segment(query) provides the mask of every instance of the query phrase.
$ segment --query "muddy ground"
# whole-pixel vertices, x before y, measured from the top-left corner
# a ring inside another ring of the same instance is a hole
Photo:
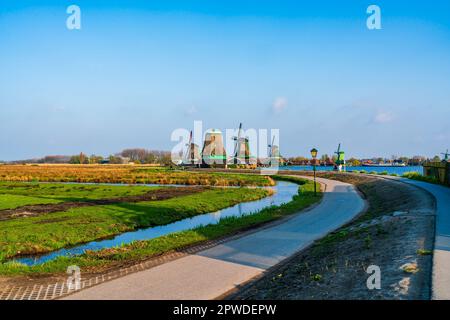
[[[319,176],[326,178],[331,178],[355,184],[365,196],[369,205],[368,211],[337,231],[316,242],[309,248],[271,269],[262,276],[238,289],[229,295],[227,299],[411,299],[430,299],[431,293],[432,252],[434,240],[435,212],[434,198],[426,192],[404,183],[351,174],[326,173]],[[365,272],[370,265],[380,266],[381,275],[381,289],[368,290],[367,281],[371,274]]]
[[[148,201],[158,201],[205,191],[208,187],[172,187],[153,190],[141,195],[111,198],[109,199],[102,199],[86,201],[65,202],[56,204],[48,204],[24,206],[14,209],[4,210],[0,210],[0,221],[15,218],[30,216],[36,216],[49,213],[56,212],[66,211],[73,208],[92,206],[116,204],[125,202],[130,203]]]

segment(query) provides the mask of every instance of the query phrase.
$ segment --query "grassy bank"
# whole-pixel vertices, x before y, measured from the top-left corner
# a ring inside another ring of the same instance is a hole
[[[75,208],[61,212],[56,212],[34,217],[15,219],[0,222],[0,242],[2,249],[0,253],[0,262],[18,255],[43,253],[111,236],[144,227],[163,225],[189,217],[209,212],[213,212],[242,202],[254,200],[267,196],[270,191],[265,189],[232,188],[228,189],[218,188],[209,190],[196,194],[159,201],[149,201],[134,203],[121,203],[110,205]]]
[[[394,173],[389,174],[387,171],[379,172],[373,171],[369,172],[362,170],[363,171],[354,170],[350,172],[353,173],[357,173],[355,174],[361,173],[365,174],[378,175],[382,175],[386,176],[387,175],[405,178],[420,181],[436,184],[438,184],[446,186],[446,185],[440,182],[437,178],[425,176],[419,173],[414,171],[408,172],[406,172],[401,175]]]
[[[190,172],[179,170],[173,170],[169,168],[159,168],[124,165],[2,165],[0,168],[0,181],[43,182],[72,182],[95,183],[113,183],[136,184],[172,184],[195,185],[234,186],[267,186],[275,184],[269,176],[256,175],[234,174],[210,172]]]
[[[433,177],[428,177],[416,172],[407,172],[402,175],[402,177],[414,180],[422,181],[430,183],[444,185],[437,179]]]
[[[262,210],[254,214],[236,218],[228,218],[220,220],[218,224],[205,226],[186,231],[176,233],[146,241],[137,241],[133,243],[114,248],[92,252],[88,252],[80,256],[74,257],[61,257],[38,266],[30,267],[15,263],[4,263],[0,264],[0,274],[6,275],[23,274],[44,274],[64,272],[69,265],[77,265],[82,268],[85,272],[102,270],[125,262],[138,261],[149,257],[221,237],[257,225],[271,221],[296,212],[303,209],[320,200],[321,194],[315,197],[313,193],[314,187],[313,182],[298,178],[287,178],[291,181],[294,181],[300,184],[299,193],[291,202],[277,207],[270,207]],[[174,205],[182,207],[184,205],[174,203]],[[211,201],[211,195],[207,197]],[[223,196],[219,197],[223,202]],[[244,191],[248,193],[249,189]],[[199,205],[194,201],[196,206]]]
[[[309,248],[268,272],[261,278],[245,286],[228,298],[240,300],[289,299],[295,300],[364,299],[429,299],[432,260],[429,254],[434,242],[434,217],[428,213],[433,213],[433,200],[416,188],[400,183],[365,175],[328,172],[320,173],[321,177],[354,184],[364,194],[369,205],[369,209],[357,219],[317,241]],[[382,286],[380,290],[368,290],[366,284],[369,276],[366,270],[371,265],[379,266],[382,271]],[[417,273],[410,273],[404,268],[409,265],[416,266]],[[399,216],[393,215],[394,212],[404,212]],[[409,215],[408,211],[419,210]]]

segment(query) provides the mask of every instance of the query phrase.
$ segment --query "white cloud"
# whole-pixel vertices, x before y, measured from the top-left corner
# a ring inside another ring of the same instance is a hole
[[[272,111],[275,113],[280,113],[286,108],[287,104],[287,99],[284,97],[277,97],[274,101],[272,107]]]
[[[450,135],[445,133],[440,133],[435,136],[435,140],[441,142],[446,142],[450,140]]]
[[[378,111],[373,120],[373,122],[383,124],[383,123],[387,123],[393,121],[394,117],[392,113],[383,111]]]
[[[186,116],[190,116],[195,114],[198,113],[198,109],[194,106],[193,106],[189,107],[189,108],[185,110],[185,114]]]

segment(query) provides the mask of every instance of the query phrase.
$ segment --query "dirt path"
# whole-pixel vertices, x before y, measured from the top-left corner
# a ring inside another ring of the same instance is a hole
[[[205,191],[208,187],[171,187],[153,190],[141,195],[103,199],[75,202],[65,202],[57,204],[51,204],[33,205],[25,206],[13,209],[5,210],[0,210],[0,221],[14,218],[34,216],[55,212],[66,211],[73,208],[75,208],[102,205],[107,205],[125,202],[130,203],[146,201],[157,201],[169,199],[176,197],[188,195]]]
[[[427,193],[415,187],[396,182],[351,174],[325,173],[320,176],[353,183],[366,196],[370,209],[351,223],[317,242],[307,249],[286,262],[271,269],[265,275],[241,288],[229,296],[230,299],[430,299],[433,239],[434,239],[435,211],[434,199]],[[366,284],[369,274],[365,272],[370,265],[379,266],[381,271],[381,290],[369,290]]]

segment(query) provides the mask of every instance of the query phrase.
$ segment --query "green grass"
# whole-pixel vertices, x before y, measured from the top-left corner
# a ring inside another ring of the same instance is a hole
[[[28,196],[22,195],[0,194],[0,210],[13,209],[27,205],[51,204],[59,203],[63,201],[55,199],[49,198],[45,198]]]
[[[137,241],[130,244],[108,249],[92,252],[88,252],[82,255],[75,257],[61,257],[40,265],[29,267],[25,265],[12,262],[0,263],[0,274],[14,275],[21,274],[43,274],[65,272],[68,265],[76,265],[85,270],[98,270],[99,267],[106,267],[120,261],[138,261],[149,257],[203,242],[209,240],[216,239],[236,232],[240,230],[271,221],[297,212],[315,203],[321,199],[322,194],[319,192],[317,196],[313,196],[314,185],[312,181],[288,177],[287,178],[277,177],[284,180],[295,181],[301,185],[298,195],[294,197],[292,201],[283,205],[269,207],[253,214],[240,217],[233,217],[221,219],[218,224],[204,226],[190,230],[175,233],[145,241]]]
[[[424,176],[417,172],[407,172],[403,174],[402,177],[414,180],[422,181],[430,183],[439,184],[441,184],[439,180],[433,177],[430,177]]]
[[[153,201],[133,203],[121,203],[109,205],[74,208],[67,211],[51,213],[39,216],[8,220],[0,222],[0,245],[2,249],[0,253],[0,262],[19,254],[33,254],[47,252],[115,235],[142,227],[147,227],[163,225],[192,216],[215,211],[234,205],[241,202],[255,200],[268,195],[269,191],[264,189],[232,188],[228,189],[216,188],[199,193],[160,201]]]
[[[417,254],[423,256],[432,255],[433,252],[431,251],[433,250],[419,249],[417,250]]]
[[[74,184],[40,183],[24,183],[20,182],[14,183],[0,182],[0,210],[13,209],[26,205],[51,204],[66,202],[87,201],[101,199],[140,195],[161,187],[135,186],[94,185],[86,184]]]

